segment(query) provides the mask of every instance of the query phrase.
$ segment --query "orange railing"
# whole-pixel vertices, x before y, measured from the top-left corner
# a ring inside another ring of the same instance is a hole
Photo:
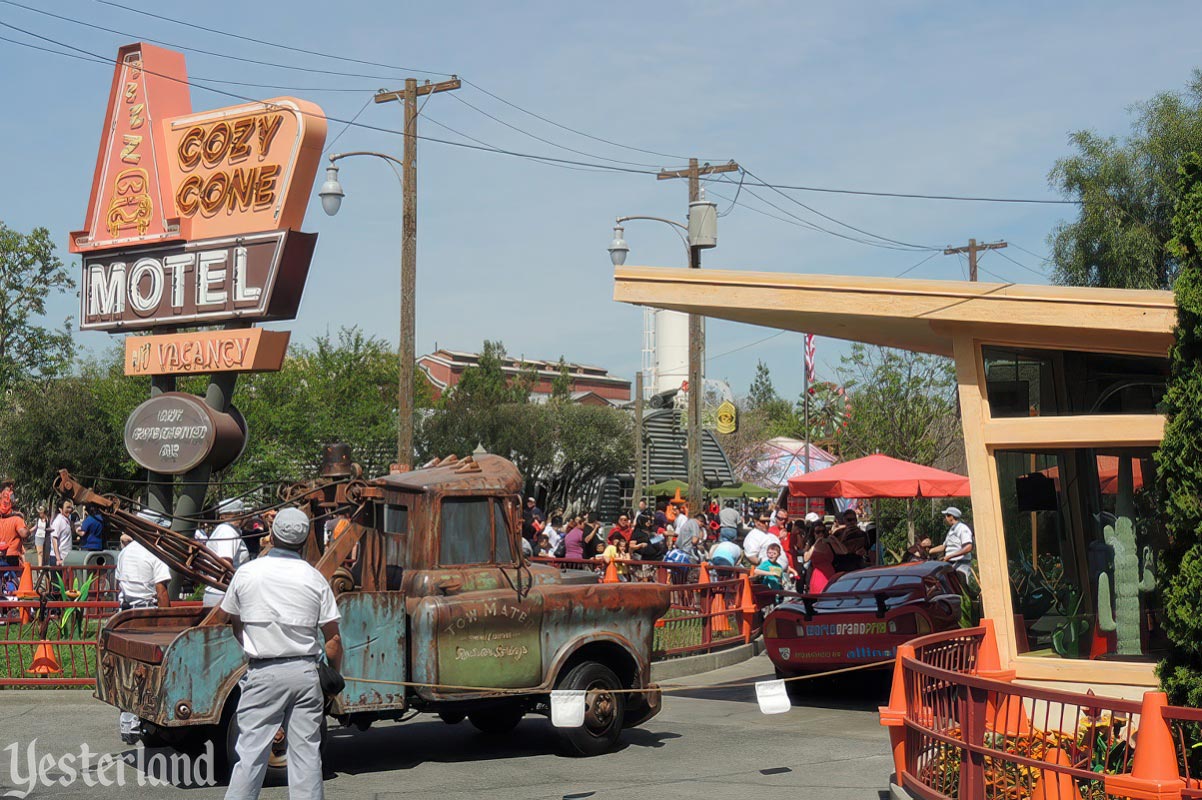
[[[657,621],[652,658],[658,660],[713,651],[750,642],[761,633],[762,621],[749,570],[737,567],[634,560],[617,560],[611,564],[595,559],[559,559],[539,558],[533,560],[569,569],[595,571],[601,581],[655,582],[670,587],[671,604],[666,615]]]
[[[1198,782],[1191,774],[1202,710],[1168,707],[1163,692],[1147,692],[1139,702],[1013,684],[1014,671],[1002,670],[992,621],[986,620],[981,627],[943,632],[917,639],[898,648],[889,705],[880,709],[881,724],[889,729],[897,782],[914,795],[931,800],[1099,800],[1110,798],[1155,798],[1159,800],[1202,797]]]

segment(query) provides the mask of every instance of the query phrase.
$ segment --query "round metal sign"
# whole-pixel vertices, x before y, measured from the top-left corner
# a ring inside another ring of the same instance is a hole
[[[245,443],[245,430],[234,416],[217,412],[206,405],[202,398],[190,394],[173,392],[156,396],[138,406],[131,414],[125,426],[124,443],[131,457],[141,466],[153,472],[168,474],[184,473],[208,461],[217,468],[227,465],[239,454]]]

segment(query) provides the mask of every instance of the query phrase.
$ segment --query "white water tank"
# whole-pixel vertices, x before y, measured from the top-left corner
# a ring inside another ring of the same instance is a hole
[[[688,376],[688,314],[669,310],[659,310],[656,315],[655,326],[655,377],[653,393],[659,393],[679,388]]]

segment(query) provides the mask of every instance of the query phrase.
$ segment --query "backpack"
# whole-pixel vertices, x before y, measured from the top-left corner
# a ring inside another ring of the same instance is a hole
[[[553,554],[556,559],[563,559],[566,555],[566,535],[561,538],[555,549]]]

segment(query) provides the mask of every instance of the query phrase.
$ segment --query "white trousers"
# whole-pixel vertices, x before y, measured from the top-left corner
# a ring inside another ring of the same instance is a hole
[[[324,800],[320,752],[321,724],[324,711],[324,699],[320,687],[316,661],[296,660],[249,667],[240,683],[241,693],[237,710],[239,733],[236,749],[238,760],[232,771],[225,800],[256,800],[263,785],[273,738],[279,727],[285,727],[287,742],[287,769],[290,800]]]

